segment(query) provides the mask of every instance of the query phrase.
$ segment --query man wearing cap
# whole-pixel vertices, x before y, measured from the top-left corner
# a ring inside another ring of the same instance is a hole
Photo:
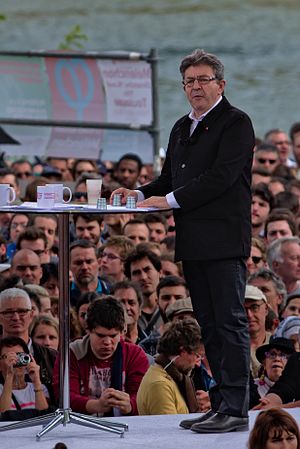
[[[268,311],[267,299],[260,289],[251,285],[246,285],[245,300],[245,307],[247,315],[249,329],[251,354],[250,359],[250,366],[253,377],[257,378],[260,364],[256,357],[256,349],[263,344],[268,343],[272,333],[266,331],[265,322]]]
[[[169,322],[170,321],[174,321],[194,316],[193,311],[192,303],[190,297],[188,297],[183,299],[179,299],[175,302],[167,306],[166,311],[166,316]]]

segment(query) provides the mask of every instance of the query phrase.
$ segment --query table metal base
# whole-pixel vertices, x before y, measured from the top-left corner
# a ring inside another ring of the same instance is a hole
[[[44,426],[42,430],[36,434],[36,440],[39,441],[41,437],[56,427],[61,424],[65,426],[70,423],[72,423],[87,427],[105,431],[118,434],[119,434],[122,439],[124,436],[124,432],[128,430],[128,425],[105,420],[95,417],[73,412],[69,409],[58,409],[53,413],[21,421],[3,426],[0,426],[0,432],[9,430],[13,430],[41,425]]]

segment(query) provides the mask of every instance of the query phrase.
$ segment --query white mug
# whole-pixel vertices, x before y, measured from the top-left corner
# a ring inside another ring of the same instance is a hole
[[[86,182],[87,189],[88,203],[90,205],[96,205],[97,203],[97,199],[101,196],[102,180],[103,179],[87,179]]]
[[[0,206],[4,206],[9,204],[16,200],[16,193],[13,187],[12,187],[8,184],[0,184]]]
[[[58,183],[59,184],[52,183],[54,184],[46,184],[46,186],[48,186],[54,191],[55,199],[55,203],[68,203],[71,201],[72,197],[72,192],[70,188],[68,187]],[[66,200],[64,200],[64,195],[65,191],[67,191],[69,195],[68,199]]]
[[[37,186],[37,206],[41,208],[43,208],[50,209],[54,207],[55,203],[55,193],[53,189],[48,185],[43,185],[45,186]]]

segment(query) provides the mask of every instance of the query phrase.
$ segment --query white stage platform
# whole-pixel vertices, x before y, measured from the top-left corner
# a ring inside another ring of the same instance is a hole
[[[181,429],[178,425],[181,419],[186,419],[188,415],[163,415],[159,416],[121,417],[115,421],[129,424],[129,431],[124,433],[124,438],[110,433],[91,429],[68,423],[65,427],[61,425],[42,437],[40,441],[36,441],[35,434],[41,430],[39,426],[0,433],[0,449],[31,449],[35,447],[43,449],[52,449],[58,441],[65,443],[69,449],[145,449],[172,449],[176,448],[185,449],[246,449],[249,432],[235,432],[223,434],[213,434],[207,435],[197,434],[189,430]],[[300,423],[300,408],[286,410]],[[258,412],[253,410],[250,414],[250,430],[253,425]]]

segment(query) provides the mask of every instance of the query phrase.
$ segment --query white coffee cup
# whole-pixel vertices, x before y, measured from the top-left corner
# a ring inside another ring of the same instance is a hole
[[[43,185],[45,186],[37,186],[37,206],[41,208],[43,208],[50,209],[54,207],[55,203],[55,193],[53,189],[48,185]]]
[[[8,184],[0,184],[0,206],[4,206],[9,204],[16,200],[16,193],[13,187],[12,187]]]
[[[71,201],[72,197],[72,192],[70,188],[61,184],[57,183],[59,184],[52,183],[54,184],[46,184],[46,186],[50,186],[51,190],[55,191],[54,192],[55,198],[55,203],[68,203]],[[69,196],[67,200],[64,200],[64,195],[65,191],[67,191]]]
[[[87,179],[86,182],[87,189],[88,203],[90,205],[96,205],[97,203],[97,199],[101,196],[102,180],[103,179]]]

